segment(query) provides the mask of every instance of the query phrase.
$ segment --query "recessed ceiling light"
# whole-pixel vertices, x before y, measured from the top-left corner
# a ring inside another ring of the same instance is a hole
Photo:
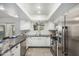
[[[2,6],[0,6],[0,10],[4,10],[6,9]]]
[[[39,9],[41,9],[41,7],[39,6],[36,7]]]
[[[17,17],[16,18],[20,16],[16,15],[13,17]]]
[[[38,11],[39,14],[42,12]]]
[[[79,20],[79,17],[77,17],[73,19],[78,20]]]
[[[17,18],[20,16],[13,14],[11,14],[9,13],[10,16]]]

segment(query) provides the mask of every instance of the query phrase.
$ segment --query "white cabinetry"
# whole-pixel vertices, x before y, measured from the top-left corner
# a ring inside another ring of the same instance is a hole
[[[19,44],[13,48],[9,51],[2,56],[20,56],[20,44]]]
[[[11,56],[20,56],[20,44],[18,44],[18,45],[14,47],[11,51]]]
[[[10,51],[9,51],[2,56],[10,56]]]
[[[27,45],[28,46],[50,46],[50,38],[48,37],[29,37],[31,38],[27,38],[27,42],[28,40]]]
[[[45,30],[55,30],[55,26],[53,22],[49,22],[45,24],[44,29]]]

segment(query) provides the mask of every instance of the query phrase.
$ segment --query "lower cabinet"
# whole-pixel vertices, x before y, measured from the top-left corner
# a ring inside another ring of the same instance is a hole
[[[18,45],[14,47],[9,51],[2,56],[20,56],[20,44],[18,44]]]
[[[19,44],[13,48],[10,52],[11,52],[11,56],[20,56],[20,44]]]
[[[9,51],[2,56],[10,56],[10,51]]]

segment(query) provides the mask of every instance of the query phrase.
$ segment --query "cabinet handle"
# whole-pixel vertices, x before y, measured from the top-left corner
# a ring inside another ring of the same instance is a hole
[[[15,47],[18,48],[18,46]]]

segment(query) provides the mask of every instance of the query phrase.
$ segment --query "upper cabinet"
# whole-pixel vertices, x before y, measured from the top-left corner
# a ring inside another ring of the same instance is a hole
[[[20,30],[31,30],[32,29],[32,25],[31,22],[23,20],[21,20],[20,23]]]
[[[45,24],[45,30],[55,30],[55,24],[54,26],[53,22],[49,22]]]

